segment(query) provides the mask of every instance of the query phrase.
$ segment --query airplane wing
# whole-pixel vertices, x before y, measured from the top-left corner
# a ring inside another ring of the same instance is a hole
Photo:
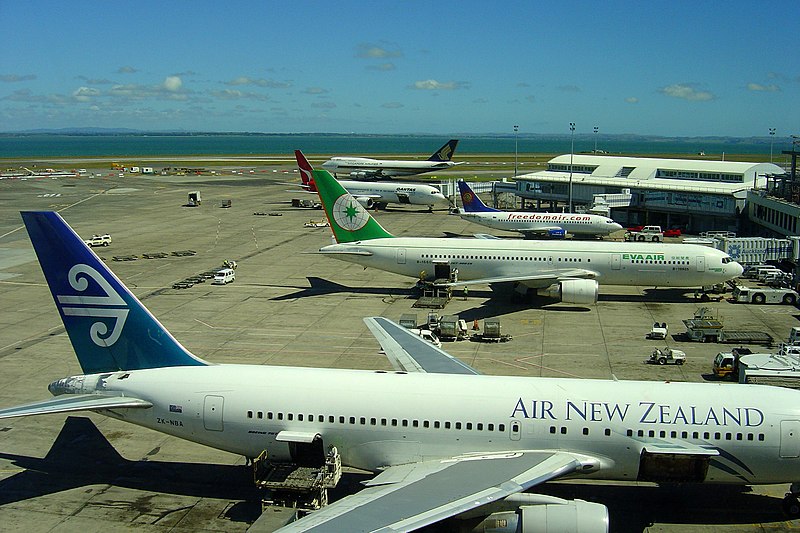
[[[567,279],[594,279],[598,275],[594,271],[582,269],[564,269],[531,275],[523,275],[505,276],[468,280],[460,280],[456,282],[449,282],[438,284],[436,286],[445,287],[457,287],[469,285],[489,285],[499,283],[518,282],[532,288],[545,288],[559,281]]]
[[[95,394],[65,394],[51,399],[46,400],[0,410],[0,419],[24,416],[81,411],[92,411],[117,408],[152,408],[152,403],[136,398],[117,396],[102,396]]]
[[[458,374],[480,374],[477,370],[410,332],[392,321],[382,317],[366,317],[364,321],[379,343],[394,368],[399,371],[431,373]]]
[[[486,454],[472,454],[441,460],[422,462],[388,468],[367,483],[366,489],[340,500],[278,530],[282,533],[300,532],[356,531],[387,532],[410,531],[531,488],[536,485],[581,469],[581,460],[567,453],[552,451],[516,451]]]

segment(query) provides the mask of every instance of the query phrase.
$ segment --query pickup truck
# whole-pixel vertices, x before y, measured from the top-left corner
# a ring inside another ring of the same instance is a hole
[[[108,246],[112,241],[110,234],[106,234],[100,235],[95,234],[89,239],[84,239],[84,243],[91,247],[100,246]]]
[[[645,226],[640,229],[642,230],[634,231],[629,230],[626,234],[625,238],[629,241],[638,241],[661,242],[664,238],[664,234],[660,226]],[[630,228],[634,230],[636,228]]]

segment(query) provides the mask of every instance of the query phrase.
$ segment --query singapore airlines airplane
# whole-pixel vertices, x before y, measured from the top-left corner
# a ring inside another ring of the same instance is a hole
[[[601,504],[523,492],[549,480],[569,478],[634,481],[751,484],[793,483],[783,508],[794,516],[800,515],[800,391],[759,385],[589,380],[554,378],[486,376],[381,316],[365,319],[397,372],[208,363],[192,354],[175,339],[55,212],[24,212],[22,216],[56,304],[84,374],[62,378],[48,385],[52,399],[0,410],[0,418],[81,411],[90,411],[253,459],[265,450],[274,461],[298,460],[295,454],[336,446],[344,464],[378,473],[359,491],[278,530],[285,533],[303,531],[410,531],[464,513],[488,515],[492,523],[507,522],[509,531],[533,531],[546,523],[552,530],[587,533],[608,531],[608,510]]]
[[[722,251],[700,245],[601,241],[531,241],[527,240],[393,237],[325,170],[314,170],[313,175],[321,200],[337,243],[323,247],[319,251],[334,258],[431,282],[441,286],[487,285],[516,282],[518,291],[524,292],[529,288],[539,290],[540,295],[559,298],[564,302],[583,304],[597,302],[599,282],[607,284],[670,287],[694,287],[721,283],[741,275],[743,268]]]
[[[381,160],[358,157],[334,157],[322,164],[323,168],[332,172],[338,177],[338,173],[346,173],[356,180],[389,178],[395,176],[401,176],[416,175],[439,170],[444,170],[459,164],[451,160],[459,140],[453,138],[440,148],[425,161],[403,160]]]
[[[388,183],[374,182],[367,183],[358,181],[342,180],[338,182],[349,191],[366,208],[376,208],[392,203],[428,206],[431,211],[434,206],[446,207],[450,205],[448,199],[442,194],[438,188],[428,185],[413,183],[392,182]],[[301,176],[302,187],[306,190],[316,192],[316,186],[312,176],[313,168],[304,155],[301,150],[295,150],[295,154]]]
[[[520,232],[527,236],[534,234],[541,234],[568,233],[576,235],[606,235],[621,230],[622,226],[607,217],[590,214],[562,213],[514,212],[503,211],[486,206],[472,190],[465,181],[459,180],[458,185],[464,209],[458,213],[463,219],[495,229],[514,231]]]

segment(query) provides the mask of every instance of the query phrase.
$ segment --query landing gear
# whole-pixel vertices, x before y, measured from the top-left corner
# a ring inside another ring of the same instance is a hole
[[[791,518],[796,518],[800,517],[800,501],[797,496],[800,496],[800,483],[796,482],[791,485],[790,490],[785,496],[782,502],[782,509],[787,516]]]

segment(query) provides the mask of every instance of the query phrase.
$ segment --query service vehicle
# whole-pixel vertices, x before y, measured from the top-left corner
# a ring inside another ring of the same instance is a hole
[[[664,365],[669,364],[683,365],[686,359],[686,355],[683,351],[671,348],[665,348],[663,349],[655,348],[646,362],[652,364]]]
[[[708,307],[701,307],[695,313],[692,319],[683,319],[686,330],[685,336],[689,341],[702,342],[713,342],[735,344],[755,344],[772,345],[774,339],[768,332],[757,330],[737,330],[730,328],[724,328],[721,320]]]
[[[739,358],[745,355],[749,355],[753,353],[749,348],[743,347],[738,347],[729,352],[720,352],[716,355],[712,365],[712,371],[715,377],[721,379],[732,378],[737,381],[738,375]]]
[[[664,233],[660,226],[643,226],[641,230],[635,231],[628,231],[625,238],[629,241],[639,241],[662,242],[664,238]]]
[[[663,340],[667,338],[668,332],[668,327],[666,323],[662,323],[654,322],[653,326],[647,336],[648,339],[659,340]]]
[[[100,235],[96,234],[89,239],[84,239],[84,243],[91,247],[100,246],[107,246],[111,244],[112,240],[110,234],[104,234]]]
[[[215,272],[212,284],[221,285],[231,283],[235,281],[235,273],[234,269],[230,268],[224,268]]]
[[[741,303],[766,304],[781,304],[794,305],[800,297],[797,292],[791,289],[785,288],[764,287],[752,288],[745,286],[738,286],[733,290],[731,301]]]

